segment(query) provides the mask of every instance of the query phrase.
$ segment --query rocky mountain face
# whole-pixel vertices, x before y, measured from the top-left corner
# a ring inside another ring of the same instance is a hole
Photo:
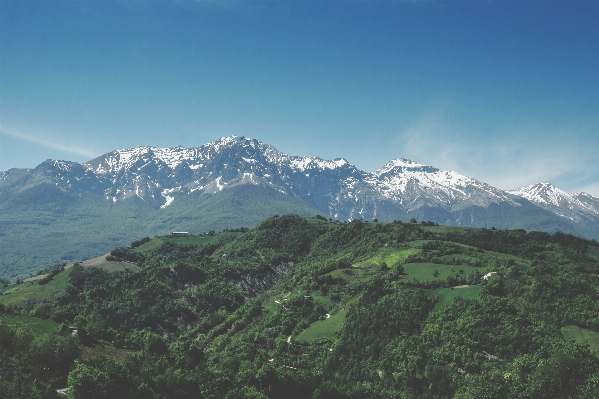
[[[344,159],[326,160],[317,157],[291,156],[280,152],[272,146],[253,139],[231,136],[194,148],[175,147],[171,148],[141,147],[110,152],[83,164],[73,162],[49,160],[32,169],[13,169],[0,173],[0,216],[0,235],[20,231],[16,221],[23,212],[22,219],[39,218],[38,210],[48,217],[47,226],[62,225],[67,236],[71,222],[74,232],[78,230],[75,209],[82,218],[88,218],[86,209],[92,209],[101,220],[107,209],[114,214],[118,209],[120,221],[132,223],[134,234],[160,234],[183,227],[198,232],[211,228],[239,227],[239,223],[256,223],[266,215],[285,212],[320,213],[342,220],[355,219],[406,220],[412,217],[434,221],[440,224],[484,227],[533,229],[552,232],[559,231],[590,237],[599,237],[599,200],[587,194],[568,194],[550,185],[539,184],[508,192],[451,171],[444,171],[405,159],[394,159],[375,172],[369,173],[359,170]],[[115,241],[131,238],[122,232]]]
[[[353,178],[362,181],[364,173],[358,170],[343,159],[329,161],[318,158],[288,156],[278,151],[273,147],[255,140],[238,137],[227,137],[197,148],[189,148],[178,147],[167,149],[144,147],[112,152],[84,164],[85,168],[100,178],[105,183],[104,196],[114,202],[135,196],[150,202],[156,207],[164,208],[171,205],[176,199],[193,193],[200,194],[216,194],[225,189],[245,184],[267,186],[275,189],[283,194],[303,199],[328,213],[325,209],[329,201],[322,199],[342,190],[344,182]]]

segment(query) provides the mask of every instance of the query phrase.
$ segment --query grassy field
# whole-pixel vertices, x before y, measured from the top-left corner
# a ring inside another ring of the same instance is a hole
[[[588,343],[591,351],[599,355],[599,333],[579,327],[570,325],[572,326],[561,327],[562,334],[567,341],[573,338],[576,342],[583,343]]]
[[[140,267],[132,263],[126,262],[121,262],[107,261],[105,256],[102,256],[95,258],[82,262],[80,266],[87,267],[93,267],[98,268],[110,273],[119,271],[130,270],[135,272],[140,270]]]
[[[423,245],[432,241],[433,240],[416,240],[414,241],[406,242],[405,245],[406,245],[413,248],[422,248]]]
[[[4,318],[6,320],[7,324],[13,327],[21,327],[19,326],[27,327],[36,337],[56,331],[58,328],[58,323],[52,320],[38,318],[34,317],[18,315],[12,315],[0,314],[0,318]]]
[[[483,263],[489,264],[496,263],[505,263],[509,261],[514,261],[520,270],[527,271],[530,267],[530,261],[513,255],[505,254],[496,252],[488,251],[484,251],[483,256]]]
[[[337,228],[338,226],[337,224],[322,220],[315,217],[311,217],[313,218],[306,218],[307,222],[310,224],[316,225],[320,225],[329,228]]]
[[[475,285],[462,288],[450,289],[452,288],[442,288],[434,290],[425,290],[426,293],[439,299],[436,305],[437,308],[450,303],[458,296],[464,299],[476,299],[483,287],[480,285]]]
[[[474,270],[478,270],[481,274],[485,274],[488,270],[484,267],[475,267],[463,265],[458,266],[428,263],[408,263],[403,265],[405,273],[405,278],[412,279],[423,282],[443,280],[450,276],[454,276],[458,274],[463,277],[465,277]],[[435,269],[438,273],[438,277],[434,276]],[[463,270],[464,274],[459,274],[459,270]]]
[[[166,242],[174,243],[180,245],[205,245],[213,241],[216,236],[206,236],[190,235],[185,237],[156,237],[150,241],[145,243],[138,247],[133,249],[132,252],[144,252],[149,251],[158,247]]]
[[[7,305],[21,303],[33,299],[46,299],[54,297],[65,290],[68,277],[73,269],[66,269],[57,275],[48,283],[44,285],[39,285],[37,281],[34,281],[0,288],[0,303],[7,304]]]
[[[327,319],[314,322],[306,329],[293,339],[298,342],[303,343],[321,339],[331,339],[335,338],[337,333],[343,325],[347,311],[348,310],[342,310],[331,316]]]
[[[414,247],[404,248],[400,249],[392,248],[383,248],[373,257],[363,261],[356,263],[352,266],[356,268],[362,268],[372,266],[380,266],[384,262],[390,267],[399,263],[403,263],[411,255],[415,255],[421,252],[421,249]]]
[[[108,262],[108,261],[100,265],[92,266],[103,270],[109,273],[117,272],[119,271],[130,270],[136,272],[142,269],[134,264],[122,262]]]
[[[456,226],[446,226],[442,225],[436,226],[424,226],[420,225],[420,226],[423,230],[432,231],[430,232],[441,234],[451,232],[466,232],[473,229],[472,227]]]

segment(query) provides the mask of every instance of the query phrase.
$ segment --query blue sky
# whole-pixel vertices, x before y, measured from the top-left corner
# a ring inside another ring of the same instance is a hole
[[[33,167],[48,158],[84,162],[111,150],[146,145],[163,147],[198,146],[226,135],[247,136],[271,144],[287,154],[319,156],[328,159],[342,157],[367,172],[380,168],[392,158],[403,157],[470,176],[507,190],[544,180],[570,192],[585,191],[599,197],[599,2],[589,1],[293,1],[15,1],[0,1],[0,171],[15,167]]]

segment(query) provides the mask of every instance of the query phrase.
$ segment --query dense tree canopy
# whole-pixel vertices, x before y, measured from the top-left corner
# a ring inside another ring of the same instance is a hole
[[[109,273],[97,268],[76,266],[52,273],[69,273],[67,287],[56,297],[0,309],[10,317],[44,316],[63,323],[56,333],[37,335],[0,317],[0,389],[11,398],[48,398],[56,395],[54,389],[69,386],[72,398],[116,397],[141,398],[594,398],[599,397],[599,360],[596,345],[564,338],[563,328],[575,328],[590,334],[599,332],[599,261],[594,255],[597,243],[562,234],[444,227],[426,223],[332,222],[320,217],[309,219],[288,215],[271,217],[253,229],[218,233],[206,245],[186,246],[169,242],[143,252],[146,238],[112,252],[116,259],[135,259],[141,270]],[[69,326],[78,329],[72,336]]]

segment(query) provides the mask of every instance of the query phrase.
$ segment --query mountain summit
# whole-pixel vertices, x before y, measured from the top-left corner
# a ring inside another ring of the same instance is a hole
[[[143,147],[112,151],[83,164],[65,161],[47,160],[33,169],[13,169],[0,173],[0,215],[2,260],[0,275],[8,268],[19,269],[24,262],[45,262],[50,254],[57,253],[61,256],[52,260],[79,260],[144,235],[162,234],[177,230],[197,232],[252,225],[273,214],[296,213],[303,215],[325,214],[340,220],[362,219],[397,220],[430,220],[440,224],[500,228],[520,228],[553,232],[561,231],[588,237],[599,237],[599,200],[587,194],[568,194],[550,185],[539,184],[509,192],[452,171],[445,171],[402,158],[393,159],[372,173],[361,171],[344,159],[327,160],[317,157],[286,155],[272,146],[250,138],[229,136],[195,148],[175,147],[171,148]],[[105,247],[96,243],[106,239]]]
[[[520,196],[534,203],[543,208],[553,212],[558,215],[571,220],[577,223],[584,223],[590,221],[593,223],[599,218],[599,199],[591,196],[585,193],[570,194],[548,183],[537,183],[511,192],[512,194]]]

